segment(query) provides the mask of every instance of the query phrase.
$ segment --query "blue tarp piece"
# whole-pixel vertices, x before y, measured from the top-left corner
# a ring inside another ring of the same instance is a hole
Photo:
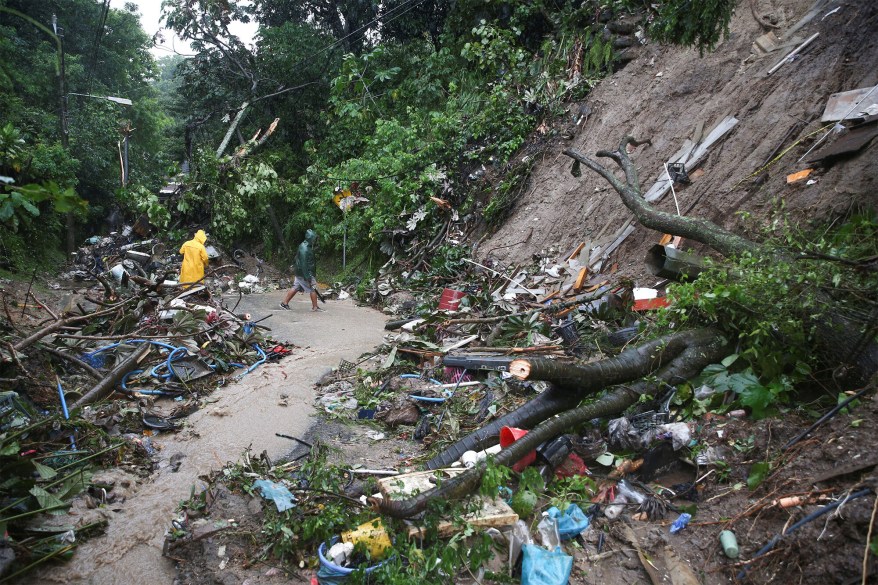
[[[536,545],[526,544],[523,548],[523,559],[521,585],[567,585],[573,567],[573,558],[561,552],[560,547],[553,552]]]
[[[262,497],[268,500],[274,501],[279,513],[295,507],[295,498],[291,492],[284,486],[268,480],[259,479],[254,483],[254,487],[259,489]]]
[[[547,512],[550,517],[557,519],[558,531],[562,540],[568,540],[573,538],[588,528],[591,520],[585,514],[576,504],[571,504],[563,513],[556,507],[549,508]]]

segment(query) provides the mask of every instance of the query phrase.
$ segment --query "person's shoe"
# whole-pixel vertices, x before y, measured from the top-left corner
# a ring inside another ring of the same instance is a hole
[[[322,308],[318,307],[312,307],[312,312],[326,312],[326,310]]]
[[[288,304],[281,302],[280,305],[281,308],[285,310],[291,310],[290,306]]]

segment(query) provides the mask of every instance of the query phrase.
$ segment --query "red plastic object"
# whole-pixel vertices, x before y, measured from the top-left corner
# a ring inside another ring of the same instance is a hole
[[[638,300],[634,302],[633,309],[635,311],[653,310],[666,307],[670,305],[670,303],[666,297],[659,297],[655,298]]]
[[[512,444],[518,439],[525,435],[529,432],[523,429],[511,427],[502,427],[499,435],[501,448],[505,448]],[[536,453],[535,449],[511,466],[515,472],[520,473],[528,466],[536,460]]]
[[[585,475],[588,473],[587,467],[583,460],[575,453],[570,453],[564,463],[555,470],[555,474],[558,479],[569,477]]]
[[[466,296],[465,292],[447,288],[444,288],[440,298],[438,308],[439,310],[456,311],[459,307],[461,300]]]

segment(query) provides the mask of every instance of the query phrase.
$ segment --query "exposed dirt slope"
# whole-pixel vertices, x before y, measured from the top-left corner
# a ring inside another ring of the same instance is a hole
[[[780,201],[797,221],[826,218],[856,206],[875,207],[878,199],[875,141],[856,155],[815,171],[816,184],[785,184],[786,175],[810,165],[796,162],[822,133],[804,138],[820,128],[824,105],[831,94],[878,84],[878,4],[871,0],[857,0],[849,2],[825,2],[814,18],[792,35],[802,40],[821,33],[797,58],[769,76],[766,72],[799,43],[759,57],[750,52],[753,41],[766,31],[757,23],[747,3],[741,3],[732,22],[730,35],[713,53],[700,57],[698,52],[651,44],[639,47],[640,55],[623,69],[600,82],[588,98],[584,110],[592,109],[571,140],[558,139],[535,167],[527,191],[519,199],[507,222],[479,247],[478,255],[512,264],[529,261],[532,254],[555,247],[560,254],[581,242],[611,235],[632,215],[605,181],[585,168],[580,179],[570,175],[571,161],[560,152],[570,146],[587,155],[616,146],[625,134],[652,141],[652,146],[642,146],[632,155],[639,167],[644,193],[663,173],[662,164],[677,151],[700,123],[706,133],[729,114],[741,121],[711,152],[701,167],[705,173],[677,194],[681,209],[689,215],[708,218],[737,231],[756,230]],[[763,0],[754,4],[757,11],[778,24],[777,35],[782,37],[815,6],[813,0]],[[624,274],[643,275],[643,253],[660,237],[654,232],[639,226],[614,255]],[[801,139],[801,143],[757,177],[749,178],[774,156]],[[669,192],[658,205],[662,210],[674,210],[673,197]],[[749,211],[758,221],[742,221],[736,212]]]

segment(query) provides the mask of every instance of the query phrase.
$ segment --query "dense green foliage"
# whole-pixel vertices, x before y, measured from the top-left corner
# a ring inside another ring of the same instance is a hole
[[[61,246],[63,221],[57,214],[76,210],[79,221],[97,224],[115,207],[120,181],[120,131],[126,127],[133,128],[129,152],[130,180],[155,188],[165,170],[162,130],[167,120],[156,101],[150,82],[156,71],[154,61],[147,51],[150,41],[141,28],[133,5],[103,12],[103,4],[92,0],[68,0],[61,11],[55,2],[2,0],[0,4],[0,104],[2,135],[1,174],[9,178],[0,197],[0,219],[9,229],[0,236],[2,263],[18,268]],[[133,101],[130,108],[104,98],[117,95]],[[67,116],[62,132],[61,101],[66,102]],[[62,71],[65,97],[61,97]]]
[[[501,169],[540,120],[561,112],[565,101],[583,95],[594,78],[609,65],[612,54],[597,25],[581,30],[587,7],[570,4],[485,5],[461,3],[453,8],[439,2],[426,8],[443,16],[428,37],[411,34],[412,27],[426,15],[416,10],[411,16],[392,9],[357,32],[336,27],[337,12],[344,22],[360,22],[346,14],[358,3],[258,2],[254,8],[263,25],[255,52],[249,52],[238,42],[222,43],[229,20],[199,16],[218,11],[229,18],[248,18],[236,8],[226,11],[219,3],[200,1],[200,11],[184,3],[169,3],[168,24],[194,41],[199,55],[182,65],[180,97],[190,108],[186,139],[194,169],[193,186],[217,185],[224,194],[238,179],[214,171],[231,167],[228,160],[210,156],[230,118],[247,102],[242,133],[251,136],[253,127],[265,128],[273,116],[281,119],[277,132],[255,157],[274,168],[278,176],[265,185],[260,205],[248,205],[246,217],[237,212],[237,198],[219,214],[206,208],[204,197],[187,194],[174,210],[205,223],[223,239],[251,237],[276,250],[289,240],[298,241],[305,229],[314,226],[323,237],[324,250],[339,249],[344,229],[352,248],[393,253],[395,245],[407,244],[444,221],[447,213],[431,203],[430,196],[450,200],[460,215],[474,211],[477,195],[491,199],[491,186],[468,177],[484,165]],[[369,201],[344,214],[331,203],[335,192],[348,189]],[[571,72],[567,58],[585,42],[599,47],[583,67]],[[509,204],[490,207],[489,216],[497,220]],[[318,15],[310,25],[301,24],[303,11]],[[368,32],[387,34],[379,43]],[[502,199],[513,185],[498,189]],[[211,141],[195,140],[210,131]]]
[[[10,124],[28,144],[28,166],[34,183],[55,182],[61,191],[73,187],[90,205],[80,219],[98,224],[120,203],[130,212],[145,213],[157,227],[184,229],[198,223],[222,243],[264,244],[267,254],[292,248],[309,226],[319,230],[325,254],[340,249],[342,231],[359,254],[389,253],[424,243],[452,217],[491,223],[501,221],[526,182],[531,166],[513,157],[533,129],[564,112],[567,103],[583,96],[599,76],[611,67],[614,56],[606,22],[623,13],[644,11],[657,38],[705,48],[713,46],[728,23],[729,2],[706,0],[684,10],[676,0],[642,7],[622,0],[606,5],[588,1],[487,2],[435,0],[398,0],[378,4],[349,0],[258,0],[250,3],[221,0],[165,0],[164,25],[190,43],[193,55],[165,57],[157,63],[147,51],[151,41],[139,26],[135,4],[109,9],[102,0],[70,0],[60,12],[52,1],[0,0],[0,108],[4,113],[0,125]],[[161,179],[186,167],[192,170],[181,198],[165,202],[155,197]],[[120,189],[121,136],[129,128],[129,188]],[[62,49],[69,148],[65,148],[59,117]],[[348,190],[363,199],[345,215],[331,201],[335,193]],[[260,25],[252,46],[230,33],[235,22]],[[15,222],[33,214],[19,195],[6,201],[17,209]],[[277,130],[262,144],[254,140],[277,118]],[[436,206],[431,196],[451,202],[456,214]],[[110,95],[133,100],[130,107],[106,99]],[[52,238],[60,238],[60,222],[50,220]]]
[[[693,2],[689,0],[670,0],[658,3],[646,2],[642,0],[628,0],[628,5],[633,9],[642,8],[649,14],[647,30],[652,39],[667,43],[695,47],[702,53],[707,50],[713,50],[723,37],[729,34],[729,24],[737,2],[733,0],[703,0],[699,2]]]
[[[713,264],[693,282],[675,285],[670,292],[673,302],[659,321],[660,326],[677,328],[706,323],[717,325],[738,342],[736,353],[706,371],[702,381],[722,393],[729,391],[738,398],[734,404],[746,407],[758,417],[766,415],[792,395],[794,385],[816,379],[832,378],[835,372],[818,370],[839,364],[822,364],[817,360],[822,340],[817,337],[817,324],[831,313],[844,315],[863,329],[849,331],[851,351],[875,339],[873,307],[878,299],[878,273],[869,265],[878,254],[878,226],[873,215],[856,215],[836,229],[810,234],[780,222],[771,226],[774,237],[764,253],[744,255],[733,263]]]

